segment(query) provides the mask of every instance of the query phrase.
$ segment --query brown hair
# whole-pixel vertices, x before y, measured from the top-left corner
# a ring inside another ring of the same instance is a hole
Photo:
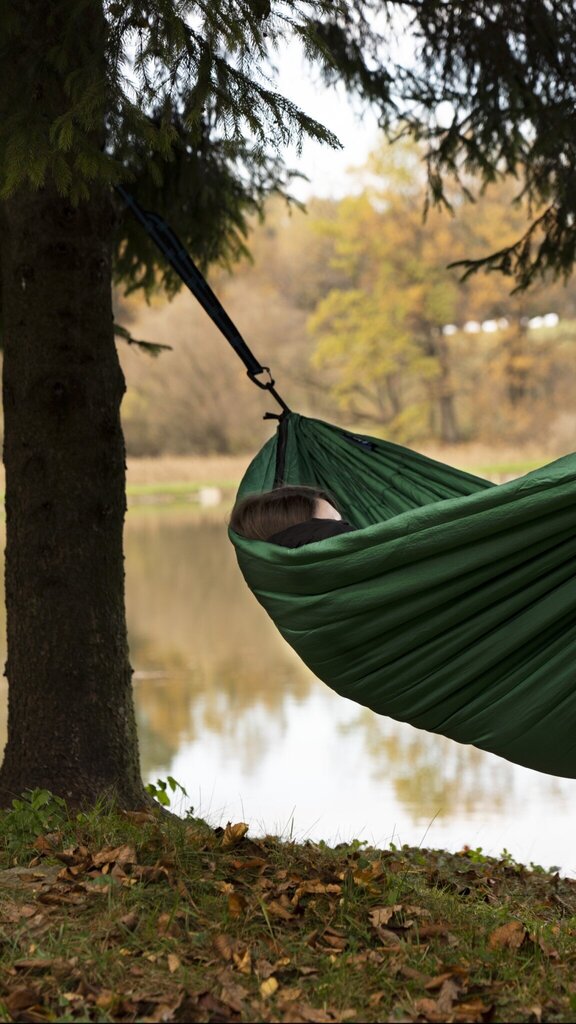
[[[249,495],[238,502],[231,513],[230,526],[233,531],[248,539],[265,540],[289,527],[303,522],[314,517],[317,499],[323,499],[329,502],[333,507],[338,508],[333,498],[322,490],[306,486],[294,486],[284,485],[271,491]]]

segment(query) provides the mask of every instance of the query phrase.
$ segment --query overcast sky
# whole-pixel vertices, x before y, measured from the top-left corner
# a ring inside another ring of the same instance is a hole
[[[333,131],[341,141],[344,149],[336,151],[324,144],[306,142],[299,157],[294,148],[284,152],[288,165],[307,174],[311,183],[295,182],[290,191],[305,200],[310,194],[339,197],[352,190],[353,185],[347,176],[347,168],[361,166],[378,141],[378,126],[374,114],[349,97],[342,87],[328,90],[320,83],[319,78],[304,59],[299,44],[295,42],[286,47],[278,64],[279,75],[274,84],[276,88],[310,115]]]

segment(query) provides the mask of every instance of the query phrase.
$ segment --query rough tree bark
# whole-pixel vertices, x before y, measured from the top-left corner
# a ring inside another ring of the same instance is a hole
[[[74,804],[85,803],[112,791],[122,806],[133,807],[147,802],[140,777],[125,620],[122,535],[125,506],[125,453],[120,421],[120,405],[125,386],[114,343],[111,295],[111,241],[114,213],[108,194],[95,192],[91,201],[75,208],[47,187],[35,193],[19,194],[4,204],[2,215],[2,300],[4,336],[3,390],[5,422],[4,457],[6,472],[6,581],[9,701],[8,740],[0,776],[0,802],[5,804],[26,788],[46,787]]]
[[[428,331],[426,341],[426,347],[428,354],[437,360],[438,370],[438,376],[431,381],[429,387],[431,398],[431,410],[434,422],[438,413],[438,431],[440,442],[447,444],[457,443],[461,440],[455,406],[455,395],[448,346],[439,327],[431,327]]]

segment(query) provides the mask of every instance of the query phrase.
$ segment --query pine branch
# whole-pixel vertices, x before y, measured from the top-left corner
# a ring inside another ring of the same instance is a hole
[[[166,350],[173,351],[172,346],[136,339],[131,334],[128,329],[121,325],[114,322],[113,328],[115,335],[131,346],[136,346],[150,356],[155,358],[159,356],[161,352]]]

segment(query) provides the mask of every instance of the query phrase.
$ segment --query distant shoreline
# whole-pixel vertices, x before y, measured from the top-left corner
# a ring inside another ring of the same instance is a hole
[[[176,496],[194,492],[203,487],[217,487],[228,489],[237,487],[255,453],[239,455],[167,455],[155,457],[128,457],[127,491],[130,496],[141,496],[158,492]],[[422,446],[423,453],[439,461],[456,466],[472,473],[501,482],[501,478],[522,475],[558,457],[562,453],[550,453],[535,448],[521,449],[508,446],[497,449],[477,443],[466,445],[440,447]]]

